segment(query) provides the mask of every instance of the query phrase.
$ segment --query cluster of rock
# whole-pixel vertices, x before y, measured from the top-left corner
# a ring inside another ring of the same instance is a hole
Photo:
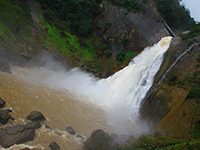
[[[8,126],[3,128],[0,128],[0,143],[2,147],[7,148],[15,144],[20,144],[24,143],[28,141],[32,141],[34,139],[35,135],[35,130],[41,127],[41,123],[39,121],[45,120],[45,118],[42,113],[37,111],[32,111],[27,117],[27,119],[31,120],[33,122],[30,122],[25,125]],[[3,110],[1,109],[5,106],[6,102],[0,98],[0,109],[1,107],[0,114],[0,123],[2,124],[6,124],[9,120],[10,119],[15,119],[11,117],[10,112],[12,112],[12,110],[8,109]]]
[[[10,115],[10,111],[11,112],[13,111],[9,109],[3,109],[6,103],[4,100],[0,98],[0,123],[2,124],[6,124],[9,120],[10,119],[14,120],[12,119],[15,119]]]
[[[44,115],[41,112],[37,111],[32,111],[27,117],[27,119],[31,121],[31,122],[26,123],[25,125],[21,125],[9,126],[2,128],[0,128],[0,145],[5,148],[9,148],[11,146],[17,144],[21,144],[30,141],[34,140],[35,134],[35,130],[41,128],[41,124],[40,121],[42,121],[46,120]],[[9,113],[13,111],[9,109],[2,110],[6,104],[6,102],[2,99],[0,97],[0,123],[2,124],[6,124],[9,120],[10,119],[14,120],[14,118]],[[60,148],[60,147],[56,142],[52,142],[49,146],[52,150],[59,150]],[[66,132],[72,135],[75,135],[76,133],[74,129],[70,126],[67,126],[66,128]],[[76,139],[77,138],[84,140],[84,137],[80,135],[76,135]],[[52,130],[48,125],[45,125],[45,128]],[[29,148],[25,148],[21,150],[30,150]]]

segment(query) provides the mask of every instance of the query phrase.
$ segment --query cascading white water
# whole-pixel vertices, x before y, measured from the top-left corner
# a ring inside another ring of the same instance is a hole
[[[148,124],[147,126],[143,123],[138,122],[138,113],[141,102],[152,85],[153,83],[154,77],[157,72],[158,71],[163,60],[163,56],[169,47],[172,37],[165,37],[158,43],[151,47],[145,48],[143,52],[133,59],[129,65],[123,69],[111,76],[106,79],[98,79],[90,74],[84,72],[77,68],[73,69],[69,71],[51,72],[47,73],[43,82],[55,88],[62,89],[66,89],[72,93],[77,94],[81,96],[87,97],[92,102],[104,108],[108,114],[108,119],[110,124],[116,128],[116,132],[122,134],[137,134],[148,131]],[[34,76],[35,78],[35,71]]]

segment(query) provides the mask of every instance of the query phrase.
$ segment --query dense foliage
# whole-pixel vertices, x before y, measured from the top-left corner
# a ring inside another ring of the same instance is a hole
[[[107,0],[110,2],[114,5],[120,7],[122,7],[128,10],[129,11],[136,13],[143,13],[144,11],[144,5],[140,4],[135,0]],[[144,1],[142,1],[146,4],[148,2]]]
[[[45,17],[52,22],[59,28],[62,29],[66,29],[64,28],[69,27],[72,31],[73,32],[81,36],[86,36],[91,32],[93,24],[94,18],[96,15],[100,14],[101,10],[99,3],[102,1],[100,0],[66,0],[68,1],[60,0],[40,0],[38,1],[42,4],[43,8],[46,8],[47,10],[45,13]]]
[[[138,141],[134,142],[130,144],[125,144],[127,145],[122,146],[120,150],[193,150],[191,149],[196,150],[200,148],[200,142],[199,140],[183,139],[179,139],[167,137],[157,136],[141,136]]]
[[[195,26],[195,22],[193,18],[191,18],[189,10],[187,10],[184,6],[180,5],[180,4],[179,0],[154,0],[157,8],[160,13],[168,24],[172,29],[182,31],[190,29],[194,27]]]
[[[183,39],[183,40],[187,40],[195,37],[199,35],[200,35],[200,24],[198,25],[192,29],[191,30]]]
[[[187,80],[189,84],[191,87],[191,88],[187,96],[187,98],[200,98],[200,53],[197,57],[196,61],[197,61],[196,67],[194,72],[188,77],[187,76]]]

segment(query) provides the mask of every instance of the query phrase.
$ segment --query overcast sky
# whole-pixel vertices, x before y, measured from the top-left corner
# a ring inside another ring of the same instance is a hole
[[[183,0],[181,1],[185,4],[186,8],[188,8],[190,10],[191,14],[192,18],[193,16],[196,21],[200,21],[200,0]]]

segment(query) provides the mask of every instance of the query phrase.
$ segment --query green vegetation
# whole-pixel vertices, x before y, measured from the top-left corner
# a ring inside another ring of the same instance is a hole
[[[200,35],[200,24],[196,26],[197,27],[192,28],[190,32],[184,37],[183,36],[183,40],[188,40],[197,36]]]
[[[136,13],[143,13],[144,11],[144,5],[140,4],[135,0],[108,0],[108,2],[110,2],[114,5],[119,7],[119,8],[123,7],[124,8],[128,11],[130,11]],[[144,1],[144,3],[146,3],[145,0]]]
[[[109,47],[107,42],[103,42],[103,40],[96,35],[94,28],[95,30],[94,22],[94,18],[101,13],[101,8],[100,6],[101,0],[85,0],[87,1],[79,0],[73,0],[65,1],[61,0],[55,1],[43,0],[39,0],[42,6],[45,11],[43,18],[41,18],[41,22],[45,25],[45,28],[47,32],[45,39],[45,46],[49,46],[54,48],[58,50],[67,55],[70,60],[76,65],[81,66],[83,69],[92,71],[93,73],[100,72],[107,70],[107,72],[113,73],[114,64],[121,66],[130,59],[134,52],[127,51],[123,51],[123,54],[118,54],[116,59],[113,58],[113,54]],[[100,29],[100,32],[104,32],[113,24],[108,21],[104,21],[99,25]],[[123,37],[122,42],[129,42],[130,37]]]
[[[200,137],[198,132],[195,134],[196,138],[189,138],[185,139],[168,137],[163,137],[160,133],[156,133],[153,135],[143,135],[137,138],[130,136],[127,143],[122,145],[117,144],[113,144],[112,141],[111,137],[106,133],[105,132],[96,134],[94,131],[90,138],[86,141],[84,146],[84,150],[198,150],[200,147],[200,142],[198,138]],[[197,129],[198,131],[200,130],[198,129]],[[95,133],[95,137],[94,135]]]
[[[168,85],[173,85],[177,84],[177,77],[174,73],[170,73],[172,74],[170,75],[168,81]]]
[[[187,76],[185,80],[186,80],[186,84],[187,84],[191,87],[188,93],[187,98],[200,98],[200,53],[197,57],[196,61],[197,61],[196,67],[194,72],[193,72],[188,76]]]
[[[195,127],[193,131],[192,131],[190,135],[191,135],[191,138],[196,139],[200,139],[200,122],[197,122],[195,125]]]
[[[99,3],[102,1],[100,0],[66,0],[68,1],[60,0],[55,1],[45,0],[40,0],[38,1],[42,4],[43,8],[47,9],[47,10],[44,15],[51,24],[53,23],[57,28],[61,29],[70,28],[71,31],[82,37],[86,37],[87,36],[91,33],[95,16],[101,13],[101,9]]]
[[[189,150],[191,149],[196,150],[200,148],[200,141],[196,140],[186,139],[179,139],[173,138],[167,137],[169,138],[164,137],[148,136],[141,136],[138,141],[133,142],[130,144],[126,144],[119,149],[122,150]]]
[[[187,10],[184,6],[180,5],[180,4],[179,0],[154,0],[155,3],[158,10],[164,19],[171,28],[175,30],[181,31],[188,30],[192,28],[196,25],[194,20],[195,19],[191,18],[189,10]]]
[[[106,56],[107,57],[111,57],[112,55],[112,51],[110,49],[106,49],[104,52]]]
[[[1,0],[0,3],[0,25],[0,38],[1,38],[7,43],[11,42],[12,41],[16,41],[16,35],[18,39],[22,37],[19,37],[20,34],[17,32],[23,32],[27,37],[23,40],[28,40],[30,37],[31,33],[28,27],[26,26],[30,25],[30,10],[24,3],[14,0],[13,1],[9,0]]]
[[[90,40],[85,39],[84,43],[81,44],[85,46],[83,47],[80,46],[79,38],[75,35],[73,35],[71,34],[69,29],[64,29],[66,30],[62,31],[54,26],[55,25],[51,25],[43,19],[41,17],[41,23],[45,25],[46,27],[47,33],[46,35],[45,46],[50,46],[55,48],[59,50],[68,56],[79,58],[82,61],[94,60],[96,54],[95,52],[94,43]]]
[[[148,0],[143,0],[143,2],[145,5],[148,4]]]
[[[116,60],[119,65],[120,66],[121,66],[132,57],[135,53],[136,52],[126,51],[128,52],[121,51],[119,52],[118,53],[116,59]]]
[[[15,41],[16,40],[14,34],[12,34],[11,30],[5,25],[1,22],[0,23],[0,38],[4,39],[5,42],[9,43],[10,40],[14,40]]]
[[[103,32],[105,32],[112,24],[112,23],[108,21],[105,21],[101,23],[100,26]]]

